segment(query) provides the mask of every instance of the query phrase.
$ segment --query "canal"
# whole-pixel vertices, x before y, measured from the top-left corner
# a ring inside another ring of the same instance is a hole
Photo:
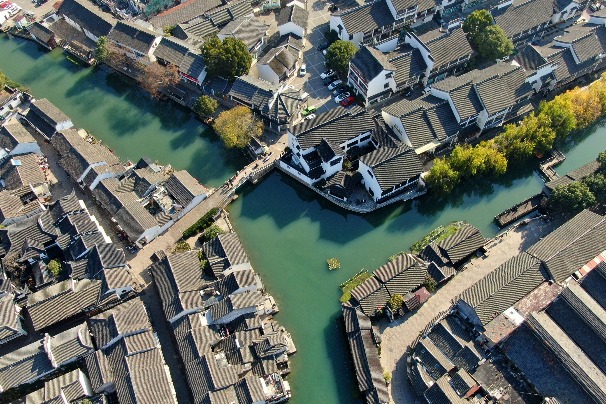
[[[293,335],[299,352],[292,358],[293,373],[290,380],[293,391],[292,403],[354,403],[355,387],[344,364],[343,343],[335,322],[339,314],[338,285],[363,268],[371,270],[385,263],[390,255],[404,250],[435,227],[457,220],[466,220],[478,227],[487,238],[499,232],[492,220],[495,215],[516,203],[539,192],[543,183],[535,171],[535,163],[509,172],[495,184],[479,184],[456,193],[446,200],[438,200],[430,196],[414,202],[392,206],[370,215],[360,216],[339,210],[283,175],[274,173],[255,186],[244,189],[239,199],[229,208],[232,221],[248,252],[255,268],[261,275],[268,289],[276,298],[281,311],[277,318]],[[165,103],[149,100],[138,91],[103,73],[81,68],[66,60],[60,52],[45,53],[29,42],[2,38],[0,42],[0,69],[12,78],[30,87],[36,97],[46,97],[71,116],[75,124],[88,130],[107,144],[121,157],[133,159],[143,155],[190,170],[201,182],[216,186],[243,163],[228,153],[188,114]],[[584,133],[562,148],[568,158],[556,171],[565,173],[593,159],[599,151],[606,149],[606,127],[600,126]],[[329,273],[325,259],[338,257],[342,268]]]

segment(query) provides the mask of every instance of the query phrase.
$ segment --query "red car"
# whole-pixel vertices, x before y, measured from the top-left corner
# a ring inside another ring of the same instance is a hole
[[[350,105],[354,103],[355,101],[355,97],[353,96],[349,96],[349,97],[341,101],[341,105],[345,107]]]

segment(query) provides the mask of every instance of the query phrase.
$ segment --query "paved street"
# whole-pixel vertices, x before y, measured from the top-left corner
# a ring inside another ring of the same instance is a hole
[[[551,231],[557,225],[553,222],[546,222],[541,219],[535,219],[526,226],[520,226],[509,230],[501,236],[496,238],[489,248],[487,258],[475,258],[468,264],[466,268],[433,295],[419,310],[392,323],[382,323],[381,363],[384,369],[392,372],[393,378],[390,387],[392,402],[406,404],[413,403],[419,401],[407,378],[405,353],[411,344],[437,314],[449,309],[454,298],[494,270],[501,264],[511,257],[526,249]]]

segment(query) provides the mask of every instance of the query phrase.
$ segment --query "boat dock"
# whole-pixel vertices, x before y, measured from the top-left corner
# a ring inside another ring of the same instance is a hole
[[[536,210],[540,207],[541,201],[544,197],[544,194],[537,194],[515,205],[503,212],[496,216],[495,215],[495,220],[500,228],[502,228],[518,220]]]
[[[553,167],[558,165],[563,162],[566,158],[564,154],[555,149],[551,150],[551,156],[541,163],[539,169],[542,175],[549,181],[551,181],[558,178],[559,176],[555,171]]]

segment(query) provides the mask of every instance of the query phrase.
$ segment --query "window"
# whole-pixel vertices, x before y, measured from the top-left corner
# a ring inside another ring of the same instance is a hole
[[[353,40],[353,34],[350,34],[349,36],[349,40]]]
[[[371,135],[372,134],[370,134],[363,136],[360,140],[360,142],[363,142],[369,139],[370,139]]]
[[[335,159],[330,162],[330,166],[334,166],[338,164],[341,161],[340,157],[339,159]]]
[[[368,168],[367,173],[371,176],[369,177],[374,178],[374,176],[371,170],[369,169]]]
[[[385,83],[384,86],[385,89],[389,88],[389,83]]]
[[[372,189],[371,190],[369,186],[368,190],[369,194],[374,197],[374,193]]]
[[[387,74],[386,72],[385,78],[388,79],[393,77],[393,72],[388,72]]]

